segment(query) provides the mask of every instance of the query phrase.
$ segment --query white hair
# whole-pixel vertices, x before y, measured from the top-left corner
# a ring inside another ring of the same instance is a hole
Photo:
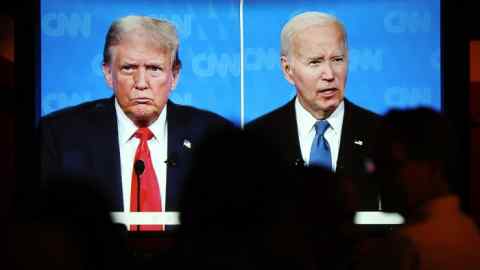
[[[344,45],[346,49],[347,45],[347,35],[343,23],[334,16],[326,13],[318,12],[305,12],[291,18],[284,26],[281,32],[281,56],[288,56],[291,48],[293,39],[296,34],[309,27],[314,25],[318,25],[322,26],[326,25],[333,24],[338,26],[342,34],[344,41]]]

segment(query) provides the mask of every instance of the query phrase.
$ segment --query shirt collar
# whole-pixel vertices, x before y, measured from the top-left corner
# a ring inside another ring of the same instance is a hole
[[[327,119],[333,131],[338,135],[341,133],[342,123],[343,125],[344,109],[344,102],[343,99],[334,111]]]
[[[115,99],[115,107],[118,125],[118,131],[119,141],[122,143],[127,143],[134,135],[138,128],[128,117],[120,106],[116,98]],[[156,120],[148,127],[153,134],[155,139],[163,138],[166,130],[166,125],[167,103],[165,105],[157,120]]]
[[[295,100],[295,109],[298,127],[301,136],[305,135],[314,130],[314,124],[318,121],[311,113],[307,111],[299,101],[298,95]],[[344,111],[344,101],[342,100],[332,114],[326,119],[330,125],[331,129],[337,134],[340,134],[343,121]]]
[[[303,106],[299,101],[298,96],[297,96],[295,100],[295,109],[298,127],[299,135],[302,137],[304,137],[313,130],[315,122],[317,121]]]

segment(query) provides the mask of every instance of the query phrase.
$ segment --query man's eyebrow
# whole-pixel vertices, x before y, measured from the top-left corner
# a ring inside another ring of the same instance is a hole
[[[166,62],[158,61],[151,61],[153,62],[148,62],[144,64],[147,66],[161,66],[166,64]]]
[[[326,58],[323,56],[313,56],[305,58],[307,59],[307,61],[317,60],[321,60]]]
[[[125,59],[124,59],[121,64],[124,65],[135,65],[137,64],[135,60],[134,62],[132,59],[132,61]]]
[[[120,68],[137,68],[138,66],[137,64],[131,63],[122,63],[120,66]]]

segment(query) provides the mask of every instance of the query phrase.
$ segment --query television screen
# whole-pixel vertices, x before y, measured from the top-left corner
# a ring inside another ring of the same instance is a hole
[[[103,44],[109,25],[117,18],[132,14],[153,16],[171,21],[175,24],[180,36],[180,57],[183,63],[179,84],[170,98],[176,102],[214,111],[239,124],[247,122],[285,103],[295,95],[295,90],[283,77],[280,67],[280,32],[283,26],[291,17],[304,11],[315,10],[331,13],[343,22],[347,30],[350,61],[346,95],[351,101],[380,114],[394,107],[404,108],[424,105],[441,110],[440,9],[440,0],[424,1],[327,1],[319,4],[308,1],[147,1],[94,1],[74,0],[70,1],[52,0],[41,2],[41,111],[43,115],[62,108],[98,98],[112,96],[112,91],[105,83],[101,68]]]
[[[43,116],[60,109],[93,100],[112,96],[112,90],[108,87],[102,72],[102,54],[106,32],[113,21],[125,15],[144,15],[168,20],[176,26],[180,39],[179,55],[182,62],[179,83],[169,98],[176,103],[188,105],[218,113],[241,127],[260,116],[286,103],[295,96],[295,88],[286,81],[280,68],[280,33],[284,24],[295,15],[307,11],[323,11],[334,15],[344,23],[348,36],[349,64],[345,96],[354,103],[381,115],[392,108],[408,108],[422,105],[441,110],[442,104],[440,22],[440,0],[415,1],[405,0],[361,1],[357,0],[335,1],[251,1],[247,0],[205,1],[178,0],[174,1],[143,0],[139,1],[115,0],[105,1],[83,0],[50,0],[41,2],[41,112]],[[168,222],[175,223],[176,216],[168,216]]]

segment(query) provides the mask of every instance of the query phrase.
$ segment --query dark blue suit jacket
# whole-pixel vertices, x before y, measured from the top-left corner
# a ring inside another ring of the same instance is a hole
[[[77,179],[91,181],[90,185],[94,187],[105,196],[110,205],[111,211],[120,211],[124,209],[123,202],[120,157],[118,140],[117,123],[113,97],[108,99],[101,99],[58,111],[45,116],[41,121],[42,147],[42,178],[45,180],[58,175],[64,176],[73,175]],[[193,162],[192,157],[195,146],[201,143],[210,136],[227,129],[233,129],[233,124],[220,116],[213,113],[188,106],[177,105],[169,100],[167,108],[168,136],[167,186],[166,197],[166,211],[178,211],[179,196],[185,179]],[[192,148],[184,147],[184,140],[191,141]]]
[[[375,183],[366,177],[365,163],[372,155],[374,143],[378,127],[380,123],[380,117],[374,113],[360,107],[345,99],[344,101],[345,107],[336,172],[339,176],[352,177],[360,196],[361,210],[378,210],[378,189]],[[246,125],[245,130],[249,133],[261,138],[274,149],[279,149],[278,154],[286,165],[302,166],[304,163],[301,153],[295,110],[294,98],[291,101],[275,110],[256,119]],[[361,145],[357,144],[358,141],[362,141]]]

